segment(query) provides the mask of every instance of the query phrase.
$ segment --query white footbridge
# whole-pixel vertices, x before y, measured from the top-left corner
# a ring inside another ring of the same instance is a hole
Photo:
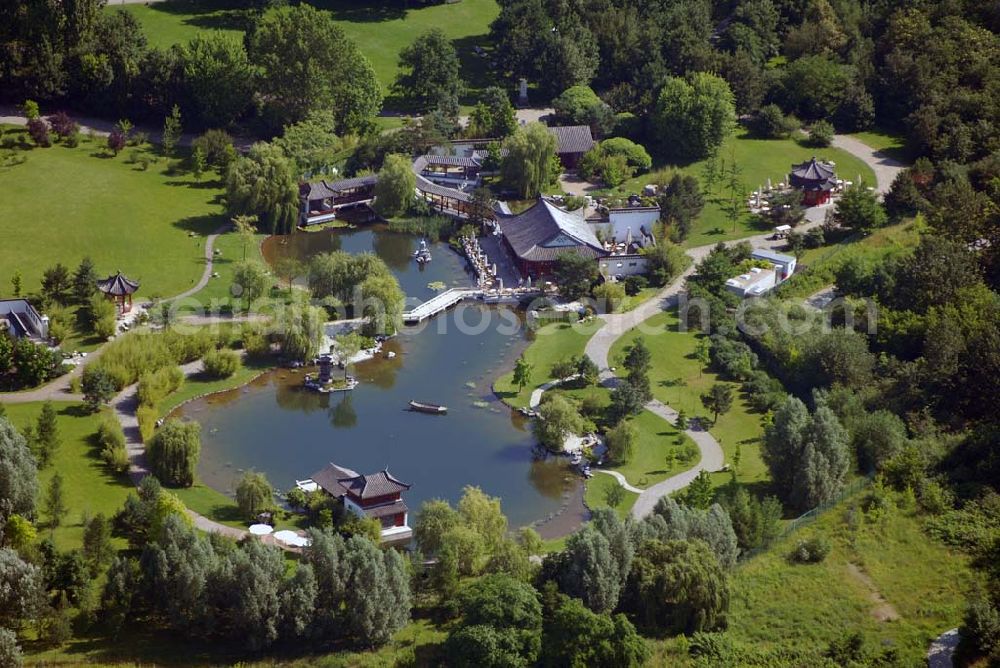
[[[429,300],[404,313],[402,317],[404,324],[415,324],[440,313],[466,299],[480,298],[484,294],[482,290],[477,288],[453,288],[440,293]]]

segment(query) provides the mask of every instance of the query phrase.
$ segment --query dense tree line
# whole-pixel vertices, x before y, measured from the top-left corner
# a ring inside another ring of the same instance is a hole
[[[161,119],[178,105],[191,127],[225,127],[241,120],[258,118],[266,131],[275,132],[285,125],[304,120],[312,111],[332,111],[339,132],[355,132],[366,128],[381,106],[382,92],[369,62],[327,12],[305,5],[264,10],[250,9],[239,12],[246,39],[208,33],[166,49],[151,48],[137,20],[127,11],[103,11],[103,2],[86,0],[66,4],[40,0],[26,3],[7,3],[0,11],[0,85],[7,100],[19,102],[28,98],[106,116]],[[290,69],[286,63],[295,61],[301,66]]]
[[[543,0],[506,0],[490,30],[499,54],[499,75],[538,82],[543,95],[554,96],[572,86],[593,86],[613,111],[651,119],[666,89],[671,103],[682,93],[670,78],[691,79],[699,73],[718,72],[728,83],[738,112],[752,115],[768,106],[813,123],[830,122],[840,131],[864,130],[875,124],[905,132],[915,153],[965,162],[996,150],[1000,136],[998,88],[998,42],[996,12],[956,3],[933,2],[915,5],[821,0],[743,0],[721,3],[700,1],[632,3],[619,0],[595,0],[578,4]],[[559,65],[559,76],[552,76],[554,63]]]

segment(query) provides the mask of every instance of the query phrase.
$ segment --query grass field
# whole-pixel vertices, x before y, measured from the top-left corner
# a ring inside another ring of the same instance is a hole
[[[61,444],[51,464],[39,472],[40,492],[38,502],[39,521],[35,523],[41,536],[51,534],[58,548],[64,550],[81,547],[83,534],[82,519],[85,514],[94,515],[101,512],[109,518],[119,510],[132,486],[127,476],[117,476],[110,474],[100,458],[92,440],[102,416],[88,413],[81,403],[56,403],[58,430]],[[61,473],[66,504],[68,511],[60,526],[52,530],[45,527],[48,520],[42,511],[42,503],[53,475],[57,471]],[[5,404],[6,416],[19,431],[35,423],[42,407],[42,403]],[[115,539],[116,546],[125,547],[125,540]]]
[[[931,639],[960,623],[964,604],[962,594],[971,581],[966,558],[933,541],[922,532],[919,521],[899,509],[875,522],[860,518],[857,499],[826,513],[814,526],[795,534],[736,572],[730,629],[736,637],[758,645],[826,644],[849,629],[862,629],[871,640],[888,640],[916,665],[921,662]],[[834,549],[822,564],[802,566],[789,563],[785,557],[798,540],[820,532],[831,540]],[[898,620],[881,622],[873,594],[877,593],[900,615]]]
[[[566,358],[582,355],[587,342],[602,322],[595,319],[590,322],[571,325],[567,323],[554,323],[543,326],[535,333],[535,337],[524,353],[525,358],[532,367],[531,380],[521,392],[513,383],[513,371],[501,376],[494,384],[494,390],[503,401],[517,408],[527,406],[532,391],[539,386],[550,381],[550,371],[553,364]]]
[[[921,232],[925,226],[923,219],[919,218],[880,229],[865,237],[853,235],[840,243],[815,249],[806,250],[799,259],[797,272],[782,286],[779,294],[783,297],[807,297],[834,282],[836,271],[847,261],[855,258],[878,262],[906,252],[918,244]]]
[[[749,193],[766,184],[769,177],[774,185],[784,181],[793,163],[800,163],[814,156],[835,161],[838,175],[848,180],[856,180],[859,174],[866,183],[875,183],[874,172],[859,159],[834,147],[819,149],[807,146],[792,138],[772,140],[754,139],[743,133],[729,138],[719,151],[720,164],[731,165],[734,158],[741,171],[741,178],[745,192]],[[752,235],[770,230],[770,226],[757,227],[748,210],[734,226],[724,213],[722,200],[726,198],[724,185],[720,182],[714,187],[715,193],[706,197],[706,205],[685,243],[689,248]],[[653,179],[653,174],[644,174],[627,181],[612,192],[627,193],[642,192],[642,187]],[[704,185],[704,168],[706,160],[676,167],[683,173],[695,176]],[[671,165],[664,165],[663,169],[670,169]]]
[[[443,3],[405,9],[398,3],[388,3],[371,0],[315,0],[310,4],[331,11],[336,21],[358,45],[371,62],[384,89],[388,91],[396,76],[400,51],[422,33],[433,28],[441,28],[455,45],[462,63],[463,78],[473,87],[481,87],[487,76],[485,59],[476,57],[472,51],[473,46],[487,46],[489,25],[500,12],[495,0],[463,0],[457,3]],[[135,4],[116,6],[113,1],[106,10],[123,9],[133,14],[143,26],[151,44],[163,48],[189,40],[203,30],[219,30],[242,35],[242,22],[236,10],[241,4],[230,0],[177,0],[149,5]]]
[[[906,146],[906,141],[904,136],[892,133],[876,130],[854,133],[851,135],[866,144],[872,148],[885,153],[894,158],[906,162],[910,161],[912,158]]]
[[[926,665],[925,653],[932,639],[961,623],[965,592],[976,585],[966,557],[934,541],[922,531],[920,519],[899,508],[878,520],[865,517],[859,508],[859,495],[834,507],[817,520],[736,569],[731,578],[732,590],[728,634],[733,640],[757,650],[810,650],[820,654],[831,642],[857,630],[862,633],[869,647],[896,648],[902,659],[900,665]],[[798,541],[818,534],[830,540],[833,549],[823,563],[806,565],[791,563],[787,557]],[[693,664],[683,644],[675,638],[657,644],[652,665],[688,666]]]
[[[610,361],[613,366],[620,366],[626,350],[639,337],[643,338],[652,355],[651,383],[654,397],[678,410],[683,410],[689,418],[695,416],[712,417],[701,404],[700,395],[716,382],[722,382],[716,374],[703,369],[695,354],[702,334],[695,332],[679,332],[676,311],[667,311],[654,316],[644,323],[644,329],[653,333],[644,335],[637,329],[626,333],[612,347]],[[762,434],[761,416],[751,412],[738,392],[730,411],[720,416],[718,422],[709,429],[723,447],[727,461],[731,466],[737,447],[740,451],[739,480],[744,483],[760,483],[766,481],[767,473],[759,454],[759,440]],[[712,480],[719,486],[731,480],[729,473],[715,473]]]
[[[191,287],[200,277],[204,267],[204,237],[222,225],[221,188],[208,180],[198,183],[189,175],[169,175],[165,158],[141,172],[140,166],[126,163],[129,148],[116,158],[108,157],[103,146],[84,139],[78,147],[27,148],[23,143],[13,150],[27,158],[25,163],[0,169],[4,195],[0,200],[0,236],[13,242],[0,245],[0,289],[5,293],[16,270],[22,274],[25,293],[39,291],[42,271],[60,261],[73,270],[86,254],[92,257],[99,274],[106,275],[119,270],[142,284],[137,299],[175,295]],[[25,138],[25,131],[5,129],[5,135]]]
[[[592,510],[610,507],[607,501],[607,494],[609,489],[620,485],[612,476],[596,473],[594,477],[586,481],[585,503]],[[623,489],[623,500],[614,509],[623,519],[629,515],[632,507],[639,495]]]

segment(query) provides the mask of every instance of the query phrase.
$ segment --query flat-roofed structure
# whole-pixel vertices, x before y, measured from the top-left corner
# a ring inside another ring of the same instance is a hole
[[[768,249],[754,249],[751,254],[752,259],[771,263],[776,272],[777,279],[777,283],[781,283],[791,277],[794,273],[796,269],[796,258],[793,256],[776,252]]]
[[[727,280],[725,284],[725,289],[741,297],[758,297],[766,294],[776,286],[776,272],[772,269],[765,269],[758,267],[753,267],[746,273]]]
[[[0,336],[3,332],[15,339],[27,338],[37,342],[42,342],[48,339],[49,318],[41,315],[25,298],[0,299]]]

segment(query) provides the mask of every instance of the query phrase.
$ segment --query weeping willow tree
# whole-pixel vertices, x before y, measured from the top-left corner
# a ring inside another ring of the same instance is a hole
[[[274,234],[287,234],[295,228],[299,210],[297,184],[291,164],[279,147],[263,142],[253,144],[247,156],[235,158],[228,171],[226,182],[226,194],[228,211],[231,216],[246,215],[257,216],[261,230]]]
[[[554,135],[541,123],[532,123],[524,128],[520,128],[505,142],[508,153],[502,164],[502,175],[505,183],[519,192],[523,198],[532,198],[538,196],[546,186],[550,184],[558,172],[556,157],[557,141]]]

